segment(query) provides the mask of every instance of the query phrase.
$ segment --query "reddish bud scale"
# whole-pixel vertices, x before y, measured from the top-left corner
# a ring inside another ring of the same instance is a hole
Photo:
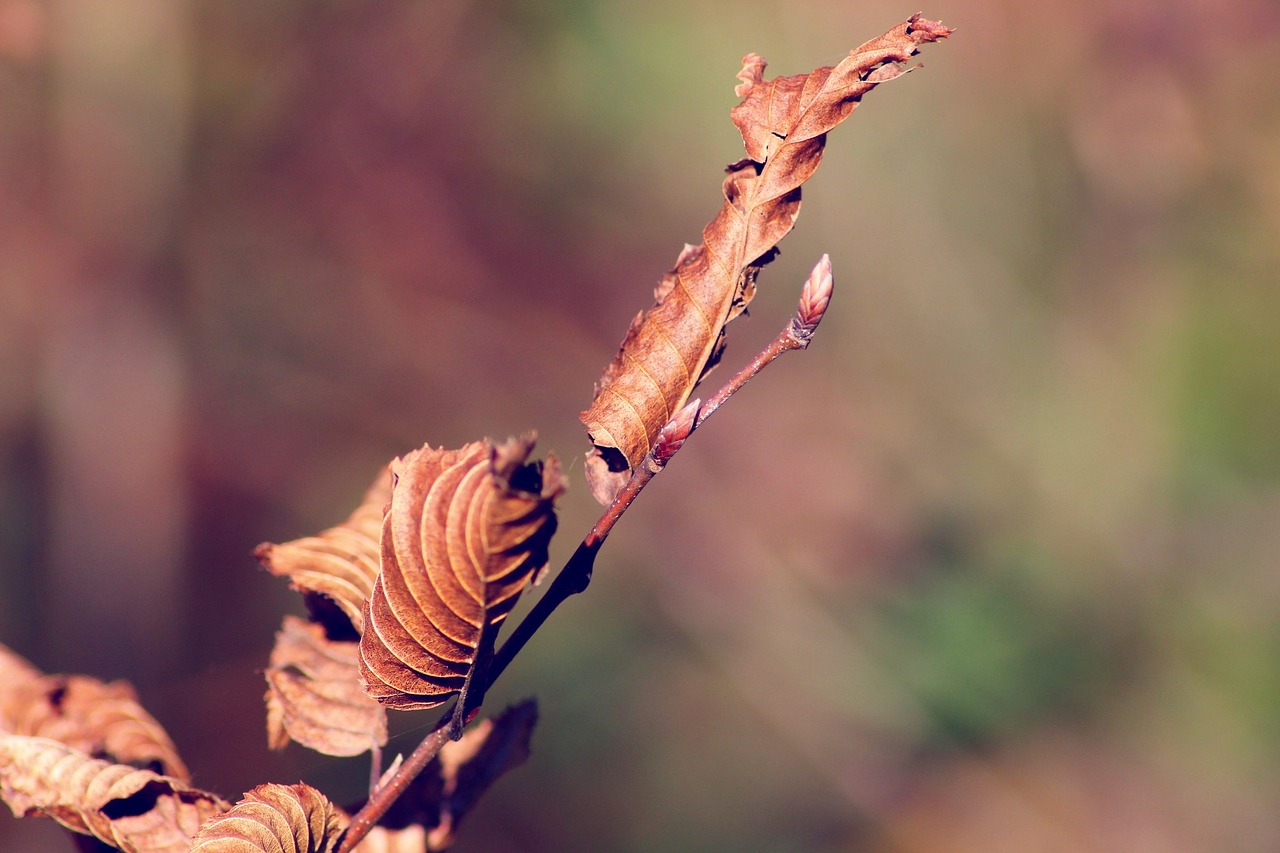
[[[807,347],[808,343],[827,310],[834,288],[832,266],[828,255],[824,254],[811,272],[803,287],[796,314],[793,318],[789,328],[792,337],[801,348]]]
[[[696,398],[687,404],[661,429],[650,453],[654,467],[660,471],[680,449],[695,427],[701,404],[701,400]]]

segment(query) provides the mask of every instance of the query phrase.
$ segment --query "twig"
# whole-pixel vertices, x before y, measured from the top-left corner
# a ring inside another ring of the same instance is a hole
[[[452,717],[452,708],[436,723],[434,728],[402,764],[387,782],[372,792],[367,802],[351,820],[336,853],[349,853],[368,833],[383,815],[449,740],[448,724]]]
[[[486,689],[469,693],[481,698],[554,611],[567,599],[586,590],[591,580],[596,555],[611,530],[646,485],[668,464],[691,434],[759,372],[787,351],[806,349],[827,308],[834,287],[830,259],[824,254],[806,280],[795,315],[781,332],[764,349],[704,403],[696,399],[687,404],[663,427],[648,454],[612,501],[532,609],[506,639],[480,677]],[[413,780],[450,739],[450,723],[456,715],[456,703],[444,713],[427,736],[387,782],[373,792],[365,806],[353,818],[336,853],[348,853],[357,845]],[[469,723],[480,708],[468,702],[459,718]]]

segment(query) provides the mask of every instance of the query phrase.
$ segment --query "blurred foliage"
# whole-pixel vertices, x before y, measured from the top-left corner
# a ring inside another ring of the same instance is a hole
[[[492,707],[536,692],[543,713],[530,763],[500,783],[464,828],[461,850],[1270,849],[1278,846],[1280,458],[1280,94],[1280,9],[1265,1],[946,3],[923,11],[959,29],[923,57],[926,68],[875,92],[836,135],[781,258],[763,273],[751,320],[733,324],[725,366],[732,370],[783,322],[814,259],[831,253],[838,291],[813,348],[770,369],[687,446],[610,539],[590,591],[558,613],[492,694]],[[721,166],[741,155],[728,114],[740,56],[758,51],[780,75],[828,63],[917,10],[876,3],[217,3],[137,0],[111,4],[0,0],[0,637],[44,669],[133,679],[202,785],[232,797],[260,782],[308,780],[340,800],[358,798],[367,768],[291,750],[265,754],[260,676],[281,611],[300,603],[253,563],[253,545],[309,534],[346,517],[378,464],[423,442],[449,445],[536,428],[574,478],[553,556],[566,557],[595,514],[581,481],[579,408],[654,283],[717,208]],[[51,826],[1,818],[0,849],[71,849]],[[425,719],[407,714],[390,749],[410,750]]]

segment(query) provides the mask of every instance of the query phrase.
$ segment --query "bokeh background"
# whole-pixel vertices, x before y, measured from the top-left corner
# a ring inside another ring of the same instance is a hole
[[[725,367],[735,369],[786,321],[806,272],[823,251],[832,254],[838,293],[813,347],[770,368],[699,433],[628,514],[602,553],[592,588],[557,614],[491,696],[491,708],[533,693],[543,709],[531,762],[499,783],[464,828],[460,851],[1255,850],[1280,848],[1280,139],[1280,6],[1266,0],[939,1],[923,11],[959,29],[922,56],[926,68],[878,89],[832,138],[797,225],[745,318],[733,324]],[[366,764],[264,747],[261,672],[282,612],[301,610],[298,597],[255,565],[253,546],[312,533],[345,517],[384,460],[426,442],[449,445],[536,428],[573,477],[553,555],[562,562],[597,513],[583,482],[578,411],[652,285],[719,206],[720,168],[742,152],[727,115],[741,55],[764,54],[774,75],[811,71],[917,11],[887,2],[276,2],[0,0],[0,639],[44,669],[130,679],[178,743],[199,784],[233,798],[259,782],[309,780],[341,801],[360,797]],[[0,850],[72,850],[52,822],[2,817]],[[407,716],[391,749],[410,750],[429,718]]]

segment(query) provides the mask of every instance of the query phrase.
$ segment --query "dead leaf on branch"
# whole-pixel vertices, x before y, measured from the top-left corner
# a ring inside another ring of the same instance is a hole
[[[388,468],[384,466],[367,491],[359,506],[347,520],[314,536],[302,538],[278,545],[267,543],[258,546],[254,553],[270,573],[289,578],[293,587],[305,593],[321,595],[331,599],[350,620],[356,634],[362,632],[365,607],[379,569],[381,532],[384,513],[391,495],[391,476]]]
[[[397,476],[382,533],[382,568],[369,601],[360,648],[360,672],[368,693],[390,708],[434,708],[462,690],[473,667],[491,648],[495,633],[525,587],[538,579],[548,562],[547,547],[555,528],[554,501],[565,485],[554,456],[544,464],[527,462],[535,442],[529,437],[498,444],[477,441],[458,450],[423,448],[392,465]]]
[[[359,641],[336,641],[328,638],[322,625],[287,615],[278,634],[265,675],[268,685],[266,697],[268,740],[270,748],[281,750],[291,739],[313,750],[332,756],[354,756],[387,742],[386,710],[363,692],[358,677]]]
[[[391,493],[391,471],[384,465],[353,514],[343,522],[316,535],[277,545],[265,543],[254,551],[268,572],[291,579],[291,586],[306,596],[311,623],[286,616],[265,673],[269,688],[266,694],[268,742],[272,749],[282,749],[290,739],[327,755],[352,756],[387,742],[385,710],[362,691],[357,667],[359,635],[364,626],[364,611],[380,566],[382,522]]]
[[[114,763],[156,767],[167,775],[185,782],[190,780],[189,772],[164,728],[142,707],[132,686],[123,680],[107,683],[83,675],[45,675],[18,656],[0,645],[0,732],[55,740],[91,756],[109,759]]]
[[[845,120],[868,91],[900,74],[921,45],[950,35],[951,29],[917,15],[883,35],[862,45],[836,66],[818,69],[810,74],[763,80],[764,60],[752,53],[745,58],[735,93],[744,99],[730,114],[742,136],[748,157],[729,166],[723,189],[725,204],[703,231],[703,245],[686,248],[655,291],[655,304],[634,319],[613,362],[605,369],[590,407],[580,415],[594,446],[588,459],[587,474],[592,493],[602,503],[608,503],[648,452],[659,431],[681,407],[722,350],[725,325],[741,313],[753,297],[756,274],[773,256],[778,242],[791,230],[799,211],[802,185],[820,164],[827,134]]]
[[[0,795],[18,817],[40,815],[51,817],[71,830],[95,837],[128,853],[186,853],[202,821],[227,809],[229,805],[215,795],[189,787],[180,780],[128,766],[95,759],[67,745],[45,738],[0,734]]]
[[[259,786],[245,794],[244,798],[228,811],[210,819],[199,830],[190,847],[192,853],[300,853],[327,853],[335,849],[349,819],[319,791],[304,783],[289,785],[270,783]]]

